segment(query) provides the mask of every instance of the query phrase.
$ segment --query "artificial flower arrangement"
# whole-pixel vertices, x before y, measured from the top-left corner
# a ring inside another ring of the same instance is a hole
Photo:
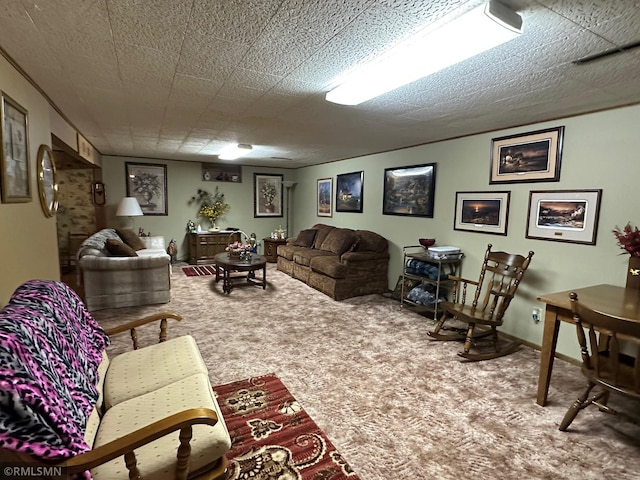
[[[213,194],[205,190],[199,189],[197,190],[197,194],[190,199],[189,204],[196,202],[200,205],[197,215],[208,219],[212,224],[230,210],[230,205],[225,201],[224,194],[220,192],[217,185]]]
[[[637,227],[632,227],[629,221],[622,229],[616,226],[612,231],[616,239],[619,246],[632,256],[636,257],[640,257],[640,232]]]
[[[242,243],[237,241],[230,244],[224,249],[229,253],[229,257],[239,258],[242,260],[249,259],[251,255],[252,245],[248,243]]]
[[[274,202],[273,201],[277,194],[277,190],[275,185],[271,183],[267,183],[262,187],[261,192],[262,196],[264,197],[266,201],[266,205],[270,205]]]

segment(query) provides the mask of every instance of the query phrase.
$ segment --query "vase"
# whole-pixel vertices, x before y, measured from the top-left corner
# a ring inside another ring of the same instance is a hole
[[[275,207],[274,204],[268,203],[269,204],[265,204],[265,211],[268,213],[272,213],[275,211]]]
[[[627,288],[640,289],[640,257],[636,256],[630,256],[629,258],[627,274],[626,286]]]

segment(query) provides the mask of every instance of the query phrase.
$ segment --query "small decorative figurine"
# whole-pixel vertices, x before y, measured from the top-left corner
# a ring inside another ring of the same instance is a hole
[[[171,263],[175,263],[176,259],[176,256],[178,252],[177,243],[175,239],[171,239],[167,248],[167,253],[170,255],[171,259]]]
[[[187,223],[187,231],[191,233],[196,231],[196,227],[195,223],[191,220],[190,219]]]

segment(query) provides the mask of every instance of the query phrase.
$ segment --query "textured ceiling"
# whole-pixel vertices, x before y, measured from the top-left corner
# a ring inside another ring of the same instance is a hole
[[[630,50],[581,66],[571,61],[640,40],[640,0],[503,0],[524,18],[524,34],[510,43],[358,106],[348,107],[325,102],[324,95],[344,72],[380,53],[415,30],[455,11],[463,12],[482,2],[455,0],[1,0],[0,5],[0,47],[40,87],[66,117],[102,154],[214,162],[223,143],[251,143],[255,148],[242,164],[294,168],[557,118],[640,102],[640,49]]]

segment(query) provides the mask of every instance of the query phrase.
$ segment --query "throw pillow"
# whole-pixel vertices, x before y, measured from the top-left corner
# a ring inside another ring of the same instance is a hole
[[[313,229],[301,230],[292,245],[310,248],[312,246],[316,236],[317,230]]]
[[[109,253],[114,256],[131,257],[136,257],[138,256],[135,250],[128,245],[119,240],[111,239],[106,240],[106,248]]]
[[[321,246],[321,250],[328,251],[340,255],[350,250],[353,246],[357,239],[356,235],[352,230],[343,228],[336,228],[329,233]]]
[[[119,235],[123,242],[129,246],[134,250],[141,250],[146,248],[146,246],[142,240],[133,230],[129,229],[116,229],[116,233]]]

